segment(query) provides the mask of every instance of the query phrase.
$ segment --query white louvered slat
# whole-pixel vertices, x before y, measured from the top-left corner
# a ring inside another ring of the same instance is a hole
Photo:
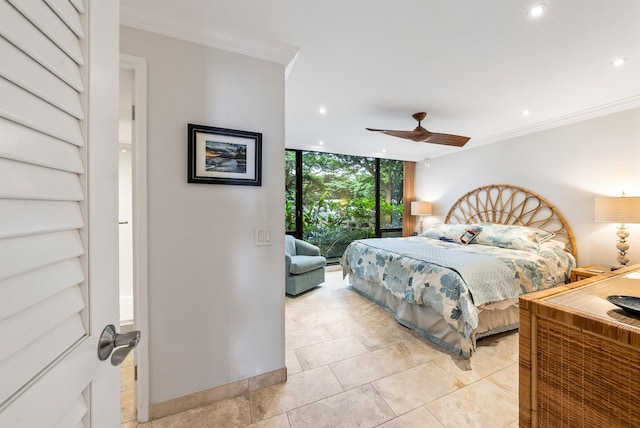
[[[68,84],[80,92],[84,92],[84,86],[78,65],[47,37],[35,27],[20,13],[11,5],[3,0],[0,4],[0,34]]]
[[[16,8],[30,21],[79,65],[84,65],[84,60],[77,36],[65,25],[48,5],[41,0],[8,0]]]
[[[77,119],[48,103],[41,102],[41,99],[3,78],[0,78],[0,112],[0,116],[40,131],[57,138],[75,145],[80,146],[84,144],[82,133]]]
[[[84,222],[78,204],[74,202],[56,201],[43,201],[9,199],[0,201],[0,239],[14,237],[83,228]]]
[[[0,241],[0,258],[3,262],[0,266],[0,280],[31,271],[46,265],[82,255],[84,252],[78,231],[67,231],[47,234],[5,239]]]
[[[8,198],[43,199],[77,201],[83,198],[82,188],[77,174],[32,165],[25,163],[0,159],[0,197]]]
[[[81,105],[78,92],[63,82],[61,80],[3,38],[0,38],[0,58],[6,62],[2,70],[2,76],[28,91],[50,103],[78,119],[84,119],[84,112]]]
[[[79,284],[84,280],[84,274],[77,258],[71,258],[55,263],[18,275],[0,281],[0,320],[7,318],[41,302],[66,289]]]
[[[8,398],[17,390],[44,369],[50,361],[54,360],[58,357],[72,344],[80,337],[86,333],[79,315],[70,317],[47,333],[16,352],[1,362],[0,367],[0,402],[4,402]],[[29,361],[29,367],[25,370],[24,361]]]
[[[0,117],[0,157],[52,168],[75,173],[83,173],[84,169],[81,157],[77,146],[73,145]]]
[[[45,0],[46,2],[53,10],[77,36],[80,39],[84,38],[84,32],[78,11],[74,7],[68,0]]]
[[[74,400],[69,409],[66,409],[64,414],[53,426],[53,428],[83,427],[84,425],[82,419],[87,412],[87,408],[86,403],[82,394]]]
[[[80,359],[76,365],[56,365],[43,377],[23,393],[20,398],[9,407],[0,413],[0,427],[21,428],[33,428],[50,427],[53,421],[59,420],[64,412],[59,403],[70,403],[87,388],[86,379],[75,374],[78,372],[82,372],[90,362],[86,359]],[[34,408],[32,403],[38,403],[38,407]],[[56,396],[52,400],[52,394]]]
[[[13,316],[0,321],[0,343],[10,343],[12,347],[4,346],[0,348],[0,361],[4,360],[11,355],[34,341],[70,317],[77,316],[78,312],[84,308],[84,298],[79,287],[74,286],[52,297]],[[47,317],[42,317],[43,313],[47,313]],[[67,347],[73,343],[67,343]]]
[[[85,8],[84,4],[82,0],[70,0],[70,2],[79,13],[83,13],[86,11]]]

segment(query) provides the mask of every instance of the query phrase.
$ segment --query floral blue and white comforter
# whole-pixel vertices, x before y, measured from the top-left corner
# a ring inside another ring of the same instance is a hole
[[[565,283],[568,279],[570,271],[575,265],[574,258],[557,245],[541,245],[541,252],[530,252],[477,244],[462,245],[425,237],[410,237],[406,238],[382,238],[353,241],[345,251],[341,262],[344,275],[351,274],[384,287],[397,297],[414,304],[429,306],[443,317],[452,329],[471,342],[473,332],[478,326],[479,306],[517,297],[521,294],[539,290]]]

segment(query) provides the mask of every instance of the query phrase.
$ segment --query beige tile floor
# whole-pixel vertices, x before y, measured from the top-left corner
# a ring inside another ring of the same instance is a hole
[[[322,286],[295,298],[286,297],[286,363],[289,378],[286,383],[269,386],[243,396],[138,425],[134,422],[132,368],[123,365],[123,428],[226,427],[293,428],[344,427],[419,428],[466,427],[514,428],[518,426],[518,332],[502,334],[480,341],[477,351],[470,360],[461,359],[398,324],[390,314],[352,291],[339,271],[329,271]]]
[[[122,428],[137,428],[134,400],[135,387],[134,376],[133,353],[132,351],[121,364],[121,414]]]

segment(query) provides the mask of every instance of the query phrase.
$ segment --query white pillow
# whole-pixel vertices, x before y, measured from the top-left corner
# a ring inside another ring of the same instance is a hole
[[[544,230],[530,227],[515,225],[508,225],[485,223],[479,224],[482,228],[481,232],[473,239],[472,244],[478,244],[525,251],[536,252],[540,252],[540,244],[552,238],[555,234]]]

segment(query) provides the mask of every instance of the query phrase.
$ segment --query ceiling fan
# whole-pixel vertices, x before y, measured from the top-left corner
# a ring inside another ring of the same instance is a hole
[[[418,125],[413,131],[404,131],[388,130],[365,128],[370,131],[379,132],[389,135],[401,138],[408,139],[418,142],[422,142],[462,147],[469,141],[470,137],[439,133],[433,133],[422,127],[421,122],[426,116],[426,112],[420,112],[413,114],[413,118],[418,121]]]

